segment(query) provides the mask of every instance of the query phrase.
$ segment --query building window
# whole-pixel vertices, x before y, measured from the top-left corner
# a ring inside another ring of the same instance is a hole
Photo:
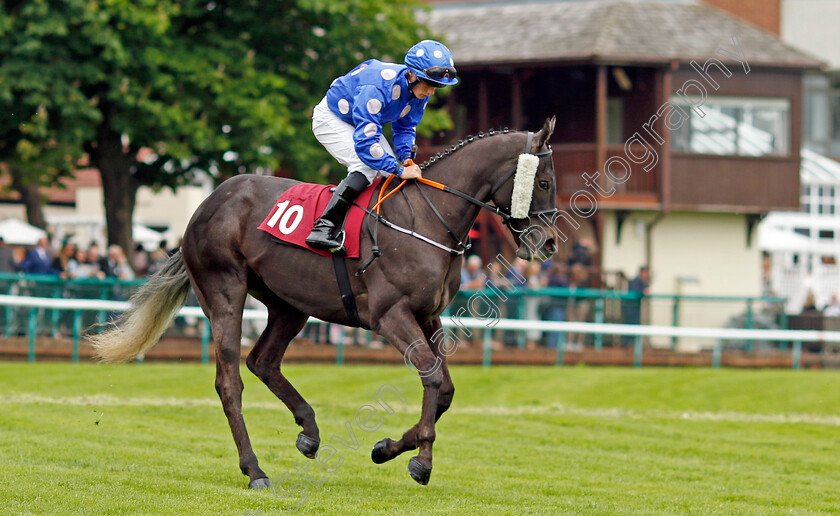
[[[803,78],[804,97],[803,102],[803,145],[823,154],[830,154],[831,112],[831,91],[829,78],[821,74],[806,74]]]
[[[803,103],[803,145],[825,155],[840,155],[840,74],[835,71],[825,74],[806,74],[803,79],[804,98]]]
[[[623,125],[624,99],[617,97],[611,97],[607,99],[606,111],[607,109],[607,143],[611,145],[617,145],[624,144],[626,139],[623,135]]]
[[[686,101],[683,97],[673,96],[670,103],[681,108],[689,115],[689,123],[684,123],[672,133],[672,146],[674,150],[701,154],[757,156],[772,155],[788,155],[790,151],[790,103],[788,99],[732,97],[708,97],[705,104],[696,106],[705,114],[701,117]],[[689,102],[700,103],[701,97],[693,98],[689,97]]]
[[[811,213],[812,203],[812,187],[805,185],[801,185],[801,206],[802,212],[807,213]]]
[[[818,209],[818,213],[824,215],[835,215],[835,186],[819,186],[817,188],[818,198],[812,200],[817,203]]]

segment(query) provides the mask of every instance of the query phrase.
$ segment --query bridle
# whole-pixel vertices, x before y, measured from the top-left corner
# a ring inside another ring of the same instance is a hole
[[[486,205],[487,208],[502,217],[504,224],[513,232],[521,232],[524,230],[519,230],[514,227],[515,221],[528,221],[523,227],[527,228],[531,226],[531,219],[541,216],[553,215],[558,212],[557,208],[547,210],[535,211],[529,210],[528,215],[523,219],[513,218],[510,213],[502,211],[498,206]],[[547,149],[541,152],[530,152],[534,134],[533,132],[528,132],[526,141],[525,154],[530,154],[539,158],[546,156],[552,155],[553,151],[550,145],[546,145]],[[506,175],[496,187],[492,189],[489,195],[491,198],[515,176],[517,170],[515,169]]]
[[[416,181],[432,186],[462,198],[473,204],[490,211],[498,215],[502,218],[503,222],[512,232],[521,233],[525,229],[518,229],[513,226],[518,225],[518,221],[525,222],[524,228],[531,227],[531,219],[543,216],[552,216],[558,212],[558,208],[538,211],[529,210],[528,214],[526,218],[515,218],[507,211],[496,205],[483,202],[465,193],[445,185],[439,183],[419,178]],[[553,150],[548,144],[546,151],[536,152],[530,152],[534,136],[534,132],[528,132],[524,154],[530,154],[539,158],[552,155]],[[489,196],[491,198],[502,188],[513,179],[518,169],[514,169],[503,177],[497,186],[491,189]],[[456,236],[455,239],[462,248],[465,245]],[[424,194],[424,198],[431,204]]]
[[[404,181],[388,194],[383,196],[384,191],[393,175],[381,185],[379,202],[370,210],[355,204],[377,221],[393,229],[424,241],[453,255],[462,255],[472,247],[468,236],[465,243],[458,237],[420,186],[423,184],[457,196],[479,207],[490,211],[501,217],[505,225],[514,233],[521,233],[531,226],[531,220],[536,217],[553,215],[559,211],[555,208],[547,210],[535,211],[529,210],[526,218],[515,218],[508,212],[497,205],[484,202],[464,192],[438,182],[420,177],[413,181],[427,204],[447,231],[451,238],[457,242],[456,247],[459,249],[454,249],[415,232],[414,229],[403,228],[389,221],[379,214],[378,208],[382,201],[408,182]],[[372,254],[362,265],[357,272],[357,276],[363,273],[368,266],[381,254],[377,242],[375,226],[371,234],[373,242],[371,250]],[[530,152],[534,136],[534,132],[528,132],[524,154],[529,154],[540,158],[551,155],[553,151],[550,146],[546,144],[547,150],[540,152]],[[515,177],[518,169],[514,169],[503,177],[499,184],[490,190],[490,198]],[[514,226],[520,221],[525,223],[522,229],[518,229]]]

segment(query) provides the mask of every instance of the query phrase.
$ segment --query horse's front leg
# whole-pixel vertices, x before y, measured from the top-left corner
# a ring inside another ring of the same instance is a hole
[[[454,341],[447,341],[445,333],[441,332],[442,326],[440,316],[423,325],[422,330],[431,350],[440,361],[440,369],[443,376],[441,386],[439,390],[438,401],[435,419],[436,422],[446,410],[450,407],[454,394],[454,385],[448,370],[447,356],[451,355],[454,351],[450,346]]]
[[[377,332],[381,334],[403,354],[421,374],[421,379],[424,389],[420,421],[405,433],[400,441],[385,439],[375,445],[372,452],[373,462],[381,463],[392,459],[404,451],[419,448],[418,455],[410,459],[408,469],[412,478],[422,485],[428,484],[432,468],[432,448],[435,437],[435,422],[438,416],[440,391],[445,379],[440,364],[428,343],[426,336],[406,306],[396,305],[381,318]]]

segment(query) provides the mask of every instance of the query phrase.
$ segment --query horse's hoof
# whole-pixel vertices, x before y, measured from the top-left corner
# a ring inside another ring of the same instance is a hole
[[[427,467],[420,463],[416,457],[412,457],[409,462],[408,466],[408,470],[412,478],[421,485],[427,485],[429,481],[432,469],[431,467]]]
[[[388,446],[391,439],[389,438],[385,438],[376,443],[373,448],[371,454],[371,458],[373,462],[377,464],[381,464],[391,459],[390,455],[388,453]]]
[[[319,448],[320,441],[312,438],[302,433],[297,436],[296,445],[297,449],[305,456],[311,459],[314,459]]]
[[[249,484],[249,489],[261,489],[270,488],[271,486],[270,482],[268,478],[258,478],[260,479],[252,480]]]

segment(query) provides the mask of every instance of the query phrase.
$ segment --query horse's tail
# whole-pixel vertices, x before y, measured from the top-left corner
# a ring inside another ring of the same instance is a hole
[[[171,323],[180,308],[185,304],[190,286],[190,282],[180,250],[169,258],[162,269],[154,275],[131,296],[130,301],[131,307],[114,321],[101,326],[108,326],[102,333],[87,335],[95,351],[95,356],[103,362],[116,363],[129,361],[153,347]]]

